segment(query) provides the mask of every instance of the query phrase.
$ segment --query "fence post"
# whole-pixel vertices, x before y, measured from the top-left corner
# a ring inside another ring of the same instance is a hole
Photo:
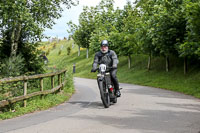
[[[63,79],[65,82],[66,76],[66,71],[64,71],[64,75]]]
[[[58,85],[61,85],[61,74],[58,74]],[[59,90],[60,92],[62,90],[62,86]]]
[[[41,78],[40,81],[40,91],[42,92],[44,87],[43,84],[43,78]],[[41,98],[43,98],[43,94],[42,93]]]
[[[54,87],[54,76],[51,76],[51,86],[53,90]]]
[[[24,96],[28,95],[27,94],[27,80],[24,80],[24,91],[23,89],[24,93]],[[27,100],[24,100],[24,107],[28,106],[27,105]]]
[[[76,64],[74,62],[73,67],[73,73],[77,72],[76,71]]]
[[[61,73],[60,76],[61,80],[60,78],[62,84],[63,80],[63,73]]]

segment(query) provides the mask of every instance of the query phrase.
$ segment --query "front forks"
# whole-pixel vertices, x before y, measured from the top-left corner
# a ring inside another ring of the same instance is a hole
[[[97,78],[98,82],[100,81],[104,81],[106,85],[106,92],[108,92],[111,98],[115,96],[114,95],[115,90],[113,84],[112,86],[111,76],[110,78],[110,73],[106,73],[102,74],[98,74],[97,76],[99,77]]]

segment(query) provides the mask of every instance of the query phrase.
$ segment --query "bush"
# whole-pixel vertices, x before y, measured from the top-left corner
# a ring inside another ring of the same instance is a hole
[[[24,69],[26,70],[25,73],[30,72],[28,73],[35,74],[39,74],[44,72],[44,62],[40,55],[42,54],[42,51],[41,51],[36,48],[41,44],[37,43],[33,43],[35,44],[30,43],[26,43],[25,45],[21,44],[20,43],[19,48],[25,60],[25,64]]]
[[[4,70],[7,69],[6,66],[11,63],[13,59],[10,59],[11,47],[11,43],[10,32],[9,32],[7,33],[6,34],[6,38],[3,38],[3,41],[0,41],[0,63],[0,68],[3,73],[7,75],[15,75],[23,74],[27,73],[36,74],[43,73],[44,71],[44,67],[43,69],[44,64],[42,58],[40,57],[41,53],[41,51],[37,48],[42,45],[39,43],[29,43],[21,38],[18,43],[17,55],[19,55],[24,59],[24,63],[20,66],[18,67],[23,67],[23,70],[19,72],[17,71],[16,70],[15,74],[11,74],[14,71],[9,72],[9,71],[10,70]],[[14,70],[18,69],[17,66],[14,65],[14,67],[16,67]],[[0,71],[0,75],[2,75],[2,72],[1,73]],[[9,74],[8,74],[8,72],[11,73]],[[13,63],[16,64],[16,63],[17,62]],[[4,71],[8,71],[6,72]],[[16,74],[17,72],[18,74]],[[6,76],[2,76],[4,77]],[[17,60],[18,62],[18,59]]]
[[[25,64],[24,61],[25,61],[21,54],[15,57],[13,57],[5,58],[0,65],[1,76],[2,74],[5,78],[6,77],[13,76],[11,77],[22,75],[20,74],[24,73],[24,68]]]

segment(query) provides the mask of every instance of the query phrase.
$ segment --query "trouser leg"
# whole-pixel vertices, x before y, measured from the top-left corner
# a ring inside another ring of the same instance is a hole
[[[113,71],[112,69],[110,73],[111,75],[111,79],[114,85],[115,90],[119,90],[119,85],[118,80],[116,75],[117,73],[117,69],[113,69]]]

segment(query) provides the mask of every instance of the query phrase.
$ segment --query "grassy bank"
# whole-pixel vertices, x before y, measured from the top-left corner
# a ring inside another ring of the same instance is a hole
[[[132,57],[132,65],[131,69],[128,69],[128,62],[127,57],[119,57],[118,76],[120,82],[123,83],[127,83],[136,84],[155,87],[171,90],[175,91],[194,96],[195,97],[200,98],[200,74],[198,66],[195,66],[191,65],[190,64],[188,73],[184,76],[183,69],[183,61],[181,60],[177,60],[176,58],[172,57],[170,59],[170,66],[171,68],[169,72],[165,72],[165,59],[162,57],[157,57],[152,59],[152,69],[149,71],[146,69],[148,57],[144,55],[135,55],[133,56]],[[59,68],[62,68],[68,66],[71,70],[75,62],[76,66],[76,72],[73,76],[96,79],[96,73],[92,73],[90,72],[94,56],[94,53],[90,53],[90,55],[88,59],[86,59],[86,50],[84,49],[81,50],[81,54],[78,58],[77,49],[77,47],[74,47],[74,48],[70,54],[71,55],[66,55],[66,51],[62,53],[59,57],[57,56],[58,52],[58,50],[53,51],[50,55],[49,57],[52,61],[50,63],[51,66],[55,66]]]

